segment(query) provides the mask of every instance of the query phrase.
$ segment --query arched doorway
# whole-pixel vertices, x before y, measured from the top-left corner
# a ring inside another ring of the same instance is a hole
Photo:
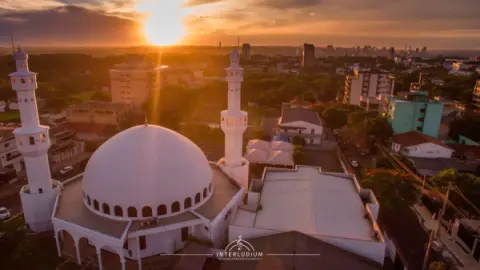
[[[72,236],[68,231],[64,230],[61,230],[57,232],[57,237],[59,237],[60,249],[63,257],[64,256],[71,257],[71,258],[76,260],[76,251],[75,242]]]
[[[108,246],[103,246],[101,249],[101,257],[103,268],[104,269],[122,269],[122,265],[120,256],[116,250]],[[96,263],[98,264],[98,257]]]

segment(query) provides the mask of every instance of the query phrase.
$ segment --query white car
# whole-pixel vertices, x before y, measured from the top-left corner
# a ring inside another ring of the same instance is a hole
[[[60,172],[60,174],[65,174],[71,171],[72,169],[73,171],[73,167],[71,166],[67,166],[63,168]]]
[[[0,207],[0,220],[5,220],[9,218],[10,218],[11,214],[8,209],[4,207]]]
[[[351,163],[351,165],[355,168],[357,168],[359,165],[357,161],[356,160],[352,160]]]

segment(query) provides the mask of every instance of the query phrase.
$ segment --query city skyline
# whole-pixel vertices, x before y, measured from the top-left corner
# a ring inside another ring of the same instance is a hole
[[[413,48],[426,46],[430,49],[480,49],[480,22],[476,17],[475,0],[458,0],[454,5],[448,0],[400,1],[304,0],[300,1],[286,0],[250,0],[246,1],[222,0],[177,0],[173,1],[155,0],[104,0],[40,0],[33,2],[26,0],[5,0],[0,3],[0,45],[8,45],[10,41],[8,37],[13,34],[17,42],[29,44],[33,46],[122,45],[128,46],[153,44],[158,45],[214,45],[221,41],[225,46],[236,45],[238,35],[242,37],[242,41],[261,46],[295,46],[305,42],[323,45],[331,44],[344,47],[361,46],[369,44],[379,47],[390,46],[401,48],[407,43]]]

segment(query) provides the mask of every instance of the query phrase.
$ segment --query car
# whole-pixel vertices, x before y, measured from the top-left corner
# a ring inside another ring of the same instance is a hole
[[[359,165],[357,161],[356,160],[352,160],[351,163],[352,167],[357,168]]]
[[[73,170],[73,167],[71,166],[67,166],[63,168],[60,172],[60,174],[65,174]]]
[[[10,218],[11,214],[9,210],[5,207],[0,207],[0,220],[5,220],[9,218]]]

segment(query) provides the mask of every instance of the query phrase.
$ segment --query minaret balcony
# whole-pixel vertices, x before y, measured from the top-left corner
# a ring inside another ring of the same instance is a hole
[[[243,111],[235,112],[233,113],[227,110],[221,112],[221,126],[222,130],[226,132],[229,131],[245,131],[248,125],[248,113],[247,113]]]
[[[46,154],[51,145],[50,139],[48,135],[48,130],[45,128],[44,132],[28,134],[21,133],[19,132],[15,132],[16,142],[18,151],[24,155],[28,156],[31,155],[42,154]]]

